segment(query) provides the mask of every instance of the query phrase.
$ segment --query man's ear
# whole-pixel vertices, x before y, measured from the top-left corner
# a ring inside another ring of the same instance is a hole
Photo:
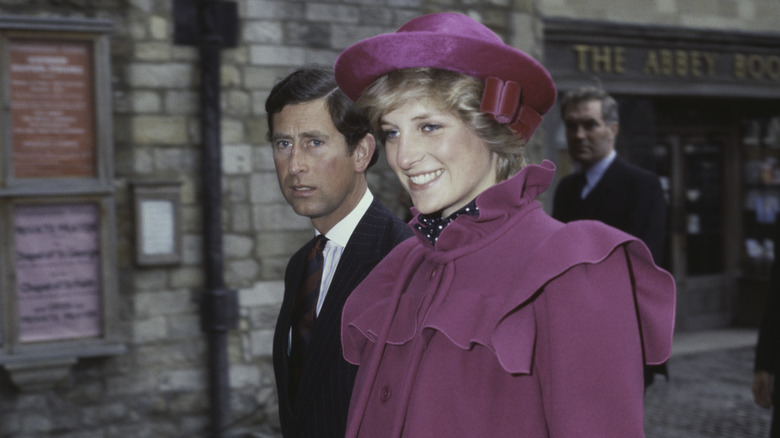
[[[617,122],[611,122],[609,128],[612,133],[613,139],[616,139],[619,131],[619,123]]]
[[[353,153],[353,155],[355,162],[355,170],[359,173],[364,173],[367,169],[372,158],[376,148],[376,144],[374,136],[371,134],[366,134],[358,143]]]

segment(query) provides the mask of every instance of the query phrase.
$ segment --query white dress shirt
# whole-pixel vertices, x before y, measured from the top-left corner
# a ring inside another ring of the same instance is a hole
[[[598,183],[603,176],[607,169],[616,157],[616,151],[612,150],[607,156],[595,164],[583,173],[586,179],[586,183],[581,193],[581,199],[584,199],[587,195]]]
[[[340,221],[329,231],[325,234],[328,240],[323,251],[324,258],[323,271],[316,310],[316,314],[319,314],[327,294],[328,290],[345,247],[358,224],[372,203],[374,198],[370,190],[366,189],[365,193],[357,205],[345,218]],[[321,234],[319,231],[315,230],[315,235]]]
[[[356,227],[372,203],[374,198],[368,188],[365,193],[355,208],[343,219],[336,224],[326,235],[327,240],[326,245],[323,250],[323,269],[315,315],[319,315],[333,277],[345,247]],[[288,334],[288,343],[287,354],[290,355],[291,341],[291,336],[292,326]],[[315,236],[322,234],[315,229]]]

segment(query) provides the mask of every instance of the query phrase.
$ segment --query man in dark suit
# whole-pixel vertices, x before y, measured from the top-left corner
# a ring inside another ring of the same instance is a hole
[[[774,250],[775,256],[770,275],[768,302],[761,322],[755,356],[753,391],[755,402],[760,406],[766,408],[773,408],[770,438],[780,438],[780,412],[777,408],[776,403],[780,398],[780,338],[780,220],[776,224],[776,230]]]
[[[345,435],[346,419],[356,368],[343,359],[340,337],[342,307],[349,294],[390,250],[412,234],[411,229],[386,209],[368,190],[365,172],[376,160],[375,141],[366,118],[354,110],[353,104],[338,88],[331,72],[309,68],[296,71],[275,85],[266,101],[269,133],[279,185],[285,198],[297,214],[310,217],[316,237],[295,253],[288,264],[285,276],[285,292],[274,335],[273,356],[283,437],[319,437],[340,438]]]
[[[667,219],[667,205],[659,179],[656,175],[623,160],[616,154],[615,143],[619,128],[618,106],[615,100],[602,89],[589,86],[565,92],[560,102],[562,119],[565,125],[568,152],[573,160],[579,164],[580,170],[564,178],[559,182],[554,196],[552,216],[563,222],[585,219],[598,220],[641,239],[649,248],[657,264],[663,264],[663,259]],[[654,373],[667,374],[665,366],[649,367],[645,369],[645,385],[652,383]]]

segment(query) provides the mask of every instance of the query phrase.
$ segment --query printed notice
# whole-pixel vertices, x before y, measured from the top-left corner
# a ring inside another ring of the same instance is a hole
[[[142,248],[143,254],[148,255],[170,254],[175,251],[175,238],[173,202],[164,200],[145,200],[140,203],[143,235],[142,238]]]
[[[97,204],[20,205],[14,208],[14,227],[20,342],[45,341],[100,336],[102,319],[100,292],[101,287],[100,272],[99,212]]]
[[[94,103],[93,95],[92,48],[90,42],[13,40],[9,44],[10,63],[9,68],[10,85],[11,129],[13,149],[13,170],[15,178],[95,177],[96,173]]]

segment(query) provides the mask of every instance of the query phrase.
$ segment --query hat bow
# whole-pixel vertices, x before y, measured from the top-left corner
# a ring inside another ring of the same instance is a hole
[[[527,140],[542,120],[542,116],[532,108],[522,103],[522,88],[520,84],[511,80],[504,81],[499,78],[491,76],[486,78],[480,110],[491,115],[498,122],[506,125]]]

